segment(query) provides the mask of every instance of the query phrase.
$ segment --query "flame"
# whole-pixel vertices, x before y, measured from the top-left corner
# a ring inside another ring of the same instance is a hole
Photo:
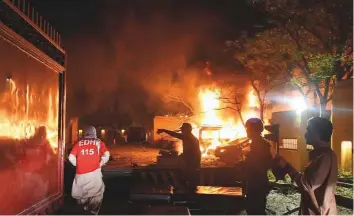
[[[202,108],[202,112],[205,113],[204,118],[202,121],[202,124],[221,124],[222,122],[220,118],[218,117],[217,113],[217,109],[220,108],[220,104],[218,99],[220,96],[220,91],[216,89],[216,90],[213,91],[209,89],[205,89],[204,92],[202,89],[199,93],[199,97],[201,101]]]
[[[243,137],[247,136],[244,126],[235,113],[231,116],[224,116],[225,112],[222,108],[227,106],[219,100],[221,93],[220,89],[214,88],[206,88],[200,90],[199,94],[199,98],[201,106],[201,115],[199,119],[199,127],[194,128],[192,132],[201,141],[201,145],[200,149],[204,157],[208,155],[210,151],[215,150],[218,146],[225,145],[230,141]],[[245,104],[246,111],[242,112],[243,119],[246,120],[249,118],[256,117],[258,116],[257,111],[258,105],[257,101],[257,97],[254,93],[252,88],[247,95],[247,104]]]
[[[47,96],[43,90],[41,95],[37,95],[33,93],[33,89],[27,84],[25,88],[25,93],[18,88],[16,84],[11,78],[7,80],[8,85],[6,90],[0,96],[1,103],[0,110],[0,137],[2,138],[20,140],[25,140],[34,136],[36,131],[39,127],[45,126],[46,130],[46,137],[54,153],[56,153],[58,145],[58,110],[57,110],[59,99],[58,92],[53,92],[50,88]],[[43,101],[44,98],[47,97],[47,101]]]

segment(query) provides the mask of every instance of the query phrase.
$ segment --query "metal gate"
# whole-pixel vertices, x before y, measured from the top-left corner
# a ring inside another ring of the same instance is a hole
[[[2,60],[0,64],[0,100],[5,102],[0,103],[0,152],[5,154],[0,157],[1,170],[0,175],[5,189],[0,196],[0,214],[31,214],[52,213],[60,204],[63,194],[63,171],[65,112],[65,66],[66,54],[60,44],[60,34],[33,9],[27,0],[0,0],[0,55]],[[42,158],[49,157],[48,161]]]

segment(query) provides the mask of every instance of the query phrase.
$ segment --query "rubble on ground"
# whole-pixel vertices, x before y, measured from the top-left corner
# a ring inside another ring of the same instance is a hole
[[[282,189],[274,189],[272,190],[271,190],[267,198],[267,212],[268,214],[277,215],[283,215],[290,212],[292,210],[294,210],[299,207],[300,203],[301,196],[298,192],[293,189],[284,190]],[[353,215],[353,210],[339,206],[337,206],[338,211],[338,215]],[[298,215],[298,210],[294,211],[288,215]]]
[[[282,215],[286,213],[299,207],[300,200],[301,196],[300,194],[294,191],[289,191],[286,193],[277,189],[272,189],[274,190],[271,190],[267,198],[267,206],[268,214],[271,214]],[[291,214],[289,215],[298,215],[298,210],[297,210]]]

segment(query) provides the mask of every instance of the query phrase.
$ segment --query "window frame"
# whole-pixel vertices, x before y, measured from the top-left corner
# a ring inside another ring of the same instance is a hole
[[[285,137],[287,138],[281,138],[280,140],[281,142],[280,141],[281,146],[280,144],[279,148],[285,150],[298,151],[298,138],[291,138]],[[293,143],[287,143],[287,147],[288,145],[297,147],[295,148],[284,147],[284,140],[293,141],[295,140],[297,142]]]

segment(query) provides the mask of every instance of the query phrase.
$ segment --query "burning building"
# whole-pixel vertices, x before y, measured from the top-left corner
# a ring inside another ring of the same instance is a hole
[[[0,189],[0,214],[22,214],[51,213],[51,209],[58,205],[63,195],[63,168],[64,126],[65,106],[64,102],[65,96],[65,52],[60,45],[60,36],[45,20],[40,17],[26,1],[10,1],[0,1],[0,53],[1,57],[0,84],[0,147],[1,161],[0,178],[2,182]]]

